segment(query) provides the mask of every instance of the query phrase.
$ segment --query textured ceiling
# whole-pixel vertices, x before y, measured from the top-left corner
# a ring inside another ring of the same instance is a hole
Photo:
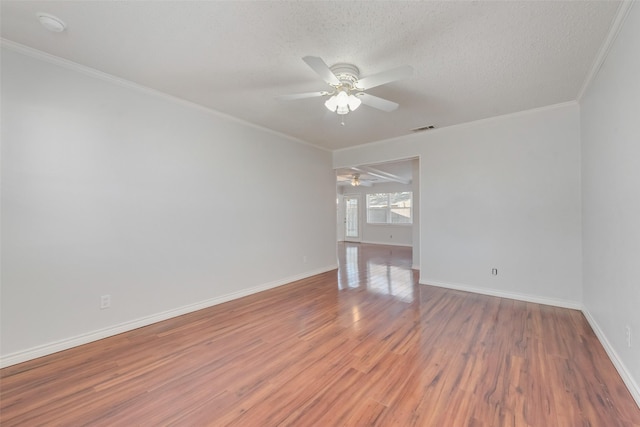
[[[607,35],[620,2],[559,1],[383,2],[197,1],[1,1],[2,38],[105,72],[329,149],[337,149],[409,134],[411,129],[433,124],[442,127],[576,99]],[[322,57],[329,66],[339,62],[354,63],[363,77],[406,64],[416,69],[412,78],[371,89],[369,93],[401,104],[395,112],[385,113],[364,105],[346,116],[346,125],[341,127],[338,116],[324,109],[322,97],[288,102],[275,99],[277,95],[325,90],[329,87],[300,59],[307,55]],[[36,12],[52,13],[66,22],[67,30],[62,33],[49,33],[36,20]]]

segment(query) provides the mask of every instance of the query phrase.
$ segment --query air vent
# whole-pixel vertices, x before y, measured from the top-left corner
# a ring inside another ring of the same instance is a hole
[[[435,129],[435,125],[430,125],[422,127],[421,127],[413,129],[412,128],[412,132],[420,132],[424,131],[431,130]]]

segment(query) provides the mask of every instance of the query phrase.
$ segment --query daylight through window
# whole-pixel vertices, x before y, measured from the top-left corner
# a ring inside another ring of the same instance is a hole
[[[412,224],[412,192],[397,192],[395,193],[379,193],[367,194],[366,198],[367,204],[367,223],[374,224]]]

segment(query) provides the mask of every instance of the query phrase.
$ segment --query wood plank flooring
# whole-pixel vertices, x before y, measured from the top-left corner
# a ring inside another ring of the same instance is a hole
[[[5,426],[61,425],[66,426],[346,426],[542,426],[640,426],[640,411],[581,313],[577,311],[420,285],[411,269],[410,248],[342,243],[338,249],[341,269],[5,369],[0,372],[0,425]]]

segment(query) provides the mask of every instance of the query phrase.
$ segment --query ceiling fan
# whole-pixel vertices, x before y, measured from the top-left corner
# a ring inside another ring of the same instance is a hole
[[[387,112],[390,112],[398,108],[399,104],[388,100],[365,93],[366,90],[398,80],[410,77],[413,73],[413,67],[406,65],[378,73],[364,78],[360,78],[359,70],[355,65],[344,63],[339,63],[329,67],[320,57],[306,56],[302,60],[321,77],[332,88],[327,91],[312,92],[284,95],[277,97],[283,100],[295,100],[316,97],[329,97],[325,102],[326,109],[343,116],[356,109],[362,104]]]
[[[354,173],[352,174],[348,174],[338,175],[337,180],[338,185],[350,185],[355,187],[360,186],[372,187],[373,183],[370,179],[366,178],[368,177],[363,178],[360,173]]]

